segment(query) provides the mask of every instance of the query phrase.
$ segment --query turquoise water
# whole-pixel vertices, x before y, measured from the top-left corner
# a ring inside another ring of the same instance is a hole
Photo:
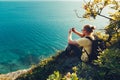
[[[101,24],[101,20],[103,21],[103,18],[99,18],[94,22],[95,21],[90,21],[77,18],[75,14],[74,10],[77,9],[79,13],[79,15],[82,15],[84,11],[83,11],[81,2],[68,2],[62,1],[64,2],[0,2],[0,73],[5,73],[13,71],[20,69],[24,69],[29,67],[33,64],[35,64],[39,62],[39,60],[44,59],[42,58],[48,57],[55,54],[56,51],[60,50],[64,50],[67,45],[67,39],[69,27],[70,28],[74,26],[79,30],[81,29],[84,24],[91,24],[95,25],[99,28],[100,28],[107,23],[105,22],[102,22]],[[78,37],[74,35],[74,38],[78,38]]]

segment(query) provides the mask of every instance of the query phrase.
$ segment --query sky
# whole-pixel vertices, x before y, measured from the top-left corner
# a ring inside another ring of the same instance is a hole
[[[83,1],[83,0],[0,0],[0,1]],[[85,1],[90,1],[90,0],[85,0]],[[116,0],[116,1],[120,1],[120,0]],[[92,1],[92,0],[91,0]]]
[[[83,1],[81,0],[0,0],[1,1]]]

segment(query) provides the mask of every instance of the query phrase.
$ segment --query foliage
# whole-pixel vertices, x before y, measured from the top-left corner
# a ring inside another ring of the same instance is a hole
[[[118,77],[120,74],[120,49],[118,48],[110,48],[112,49],[107,49],[102,53],[101,54],[99,57],[99,59],[94,62],[99,65],[101,68],[105,68],[104,72],[105,72],[104,78],[108,79],[107,80],[111,79],[109,80],[116,80],[120,77]]]
[[[58,72],[60,71],[54,71],[54,73],[50,75],[49,76],[47,80],[78,80],[77,74],[76,74],[76,69],[77,71],[76,67],[73,67],[73,69],[75,72],[71,73],[69,71],[66,75],[62,76],[60,75],[63,75]]]
[[[99,58],[96,62],[98,63],[100,67],[105,67],[109,69],[113,72],[116,73],[120,73],[120,64],[119,66],[120,60],[120,52],[119,54],[120,50],[120,49],[115,49],[111,48],[113,49],[107,49],[102,53],[101,54],[99,57]]]
[[[119,15],[119,11],[118,11],[120,7],[118,6],[120,5],[119,1],[115,0],[92,0],[94,1],[89,0],[89,2],[87,2],[84,0],[85,3],[83,7],[85,10],[85,14],[82,16],[85,18],[90,18],[91,17],[95,19],[97,15],[99,15],[106,18],[113,20],[113,17],[116,21],[117,15]],[[107,17],[103,15],[101,15],[102,10],[107,6],[108,6],[108,5],[113,9],[117,10],[116,14],[116,18],[114,13],[113,15],[112,13],[112,18]],[[113,5],[110,6],[111,3]],[[118,16],[118,18],[119,18],[119,17]],[[118,20],[118,19],[117,18],[117,20]]]
[[[54,71],[54,74],[51,74],[48,78],[47,80],[61,80],[61,78],[62,78],[60,73],[58,72],[60,71]]]
[[[78,80],[77,74],[76,73],[72,73],[68,72],[66,75],[61,77],[60,75],[62,75],[58,72],[60,71],[55,71],[54,73],[49,76],[47,80]]]

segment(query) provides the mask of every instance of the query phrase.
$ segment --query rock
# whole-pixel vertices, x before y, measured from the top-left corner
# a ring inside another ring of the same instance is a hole
[[[5,74],[0,74],[0,80],[14,80],[20,75],[25,73],[30,69],[25,69],[27,70],[20,70],[13,72]]]

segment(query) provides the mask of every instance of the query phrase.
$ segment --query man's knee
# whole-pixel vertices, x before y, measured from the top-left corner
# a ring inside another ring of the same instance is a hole
[[[70,54],[80,57],[82,53],[82,50],[77,46],[70,44],[69,43],[66,49],[66,53],[70,55]]]

